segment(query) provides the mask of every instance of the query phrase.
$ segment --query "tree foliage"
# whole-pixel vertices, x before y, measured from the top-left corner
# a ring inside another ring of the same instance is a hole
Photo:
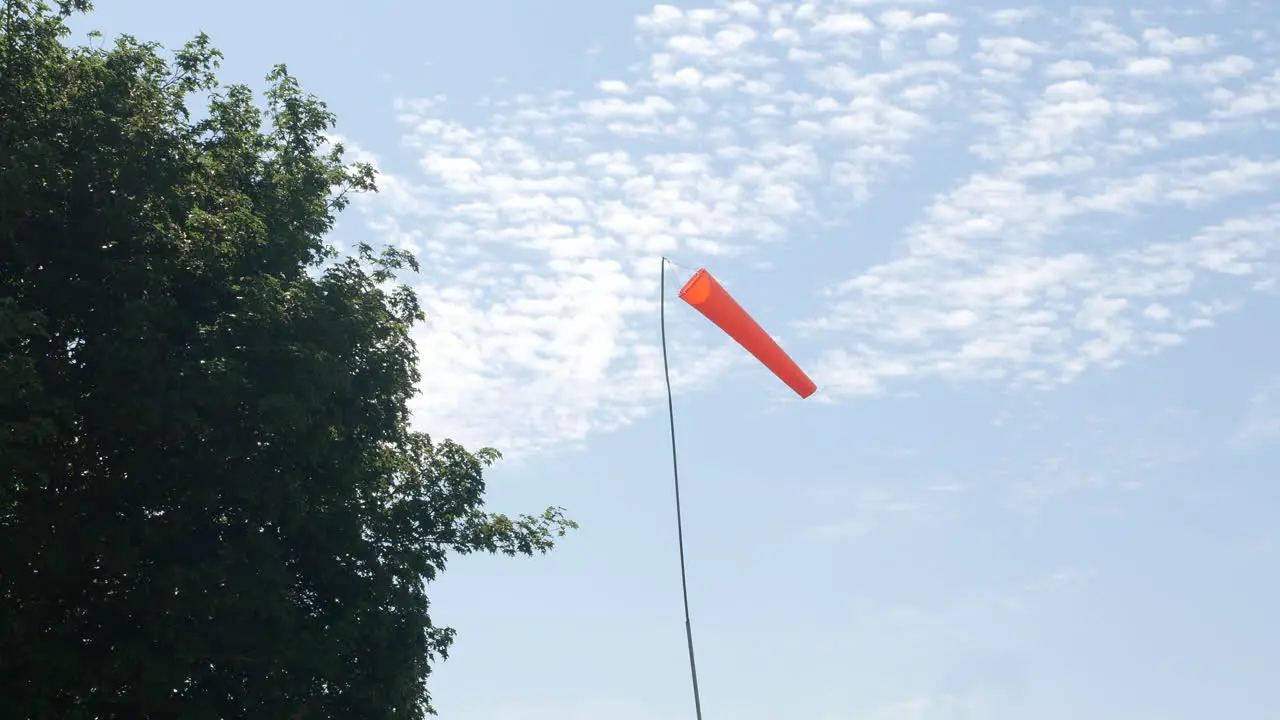
[[[247,88],[216,83],[218,53],[202,34],[166,61],[159,47],[124,36],[109,47],[68,47],[65,20],[89,2],[4,0],[0,16],[0,704],[5,718],[419,718],[432,713],[426,683],[432,664],[447,655],[454,631],[432,624],[426,587],[453,554],[481,551],[528,555],[544,552],[572,525],[555,507],[540,515],[510,518],[483,511],[484,470],[498,455],[490,449],[474,453],[410,430],[407,405],[418,379],[410,326],[422,316],[413,293],[392,280],[414,257],[364,246],[344,256],[324,242],[349,193],[375,190],[373,168],[342,162],[342,149],[324,141],[334,117],[280,65],[271,72],[264,111]],[[209,112],[194,120],[188,103],[204,100]]]

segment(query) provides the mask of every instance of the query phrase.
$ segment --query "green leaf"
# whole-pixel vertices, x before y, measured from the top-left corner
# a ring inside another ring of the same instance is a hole
[[[418,265],[408,252],[362,246],[349,257],[337,257],[325,238],[351,193],[376,191],[375,169],[348,163],[325,141],[335,117],[280,65],[270,71],[265,113],[248,88],[217,83],[220,54],[202,33],[166,60],[158,46],[123,35],[113,46],[68,48],[66,18],[91,6],[83,0],[62,0],[53,7],[28,0],[4,0],[0,8],[0,547],[0,688],[5,718],[421,718],[432,713],[427,683],[432,665],[446,658],[456,633],[432,620],[427,589],[453,555],[474,553],[543,554],[576,525],[554,506],[539,514],[510,516],[485,510],[485,470],[501,457],[494,449],[468,450],[409,430],[408,403],[420,378],[410,326],[423,317],[416,295],[395,276]],[[208,100],[208,117],[192,122],[187,108],[192,99]]]

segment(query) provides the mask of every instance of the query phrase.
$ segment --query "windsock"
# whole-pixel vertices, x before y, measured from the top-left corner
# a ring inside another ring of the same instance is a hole
[[[816,385],[785,352],[718,282],[706,269],[699,269],[685,284],[679,292],[679,297],[716,325],[750,353],[802,398],[807,398],[817,390]]]

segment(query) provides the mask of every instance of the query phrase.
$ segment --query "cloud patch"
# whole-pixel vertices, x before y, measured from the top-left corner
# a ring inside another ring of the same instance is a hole
[[[521,453],[544,450],[626,424],[654,405],[662,390],[656,330],[659,255],[695,262],[714,257],[728,280],[769,259],[801,231],[812,254],[830,252],[847,276],[824,291],[815,314],[780,314],[769,325],[816,365],[816,375],[831,397],[872,392],[921,378],[975,379],[1049,388],[1185,341],[1275,278],[1278,158],[1258,137],[1274,129],[1280,104],[1280,76],[1272,44],[1232,32],[1230,9],[1205,9],[1199,18],[1155,12],[1126,16],[1079,10],[1051,23],[1033,10],[975,11],[963,5],[738,2],[698,8],[659,5],[633,22],[640,39],[633,72],[600,78],[591,87],[503,98],[480,121],[434,99],[400,99],[395,109],[416,172],[383,176],[383,193],[358,205],[371,229],[419,253],[424,269],[418,283],[429,319],[417,332],[425,377],[415,413],[424,426]],[[872,214],[892,183],[916,176],[946,183],[885,239],[876,264],[835,253],[850,213]],[[675,330],[679,387],[698,388],[741,359],[732,349],[688,322]],[[811,290],[780,273],[770,282],[786,294]]]

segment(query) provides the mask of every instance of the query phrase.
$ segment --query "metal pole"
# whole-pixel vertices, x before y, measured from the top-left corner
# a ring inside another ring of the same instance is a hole
[[[663,365],[667,396],[672,458],[681,578],[686,634],[696,716],[696,720],[702,720],[697,672],[688,598],[686,564],[685,560],[678,463],[672,391],[669,370],[665,322],[665,283],[667,259],[663,256],[660,283],[660,322]]]

